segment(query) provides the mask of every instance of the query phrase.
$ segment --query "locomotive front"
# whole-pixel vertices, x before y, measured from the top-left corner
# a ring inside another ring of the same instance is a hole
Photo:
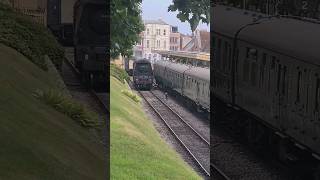
[[[74,22],[75,35],[74,39],[75,45],[75,62],[76,66],[81,72],[83,81],[87,84],[91,86],[103,85],[104,87],[108,86],[107,80],[107,76],[109,68],[107,66],[108,53],[107,48],[107,37],[108,33],[107,22],[107,6],[105,1],[98,0],[94,1],[87,1],[80,1],[75,5],[74,14]]]
[[[151,64],[149,61],[145,60],[141,60],[134,63],[133,72],[133,79],[135,86],[139,89],[144,88],[149,90],[152,88],[153,80],[153,73],[152,69]]]

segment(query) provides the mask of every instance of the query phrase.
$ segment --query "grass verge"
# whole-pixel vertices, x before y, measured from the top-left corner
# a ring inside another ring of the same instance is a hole
[[[44,57],[47,54],[58,69],[61,67],[64,54],[64,50],[58,43],[54,37],[47,29],[44,25],[37,24],[32,22],[31,19],[24,15],[20,14],[16,12],[9,6],[5,4],[0,1],[0,43],[2,43],[17,50],[29,59],[38,66],[44,70],[49,70]]]
[[[81,126],[69,117],[35,97],[33,93],[39,89],[45,92],[57,88],[57,80],[47,72],[42,70],[28,59],[17,51],[0,43],[0,55],[1,59],[0,64],[0,116],[1,120],[0,133],[0,140],[1,144],[0,153],[0,179],[11,180],[21,179],[26,180],[69,180],[73,179],[82,180],[105,180],[106,174],[106,165],[103,145],[97,142],[87,128]]]
[[[110,116],[111,148],[111,155],[110,159],[111,169],[111,179],[149,179],[147,180],[156,179],[201,179],[181,158],[181,157],[163,141],[150,120],[148,120],[142,109],[142,105],[131,100],[131,98],[120,92],[127,89],[127,86],[117,79],[111,76],[111,84],[110,101],[111,107]]]

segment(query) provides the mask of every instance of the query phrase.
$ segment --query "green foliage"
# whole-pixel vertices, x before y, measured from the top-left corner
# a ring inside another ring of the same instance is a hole
[[[190,23],[191,29],[193,31],[196,29],[200,21],[201,21],[208,24],[210,23],[210,0],[173,0],[173,4],[168,7],[168,11],[179,11],[177,15],[177,18],[184,22],[186,21]]]
[[[133,100],[138,103],[141,101],[140,97],[131,91],[129,90],[123,90],[120,92],[124,94]]]
[[[54,64],[58,69],[61,67],[64,55],[64,50],[58,43],[52,34],[43,26],[39,24],[33,23],[30,18],[23,15],[15,12],[8,6],[0,3],[0,42],[6,45],[15,49],[24,55],[34,63],[44,70],[48,69],[43,55],[48,55]]]
[[[129,81],[130,79],[129,75],[127,73],[124,69],[122,69],[117,66],[113,64],[111,64],[110,67],[110,72],[111,76],[115,77],[116,78],[122,82],[123,84],[124,82],[124,80]]]
[[[34,93],[34,96],[38,98],[44,102],[48,105],[54,108],[58,111],[64,114],[65,114],[72,119],[80,123],[82,126],[87,127],[96,127],[100,125],[98,119],[98,115],[92,112],[87,110],[84,106],[67,97],[61,93],[51,90],[47,91],[43,91],[39,90]]]
[[[144,26],[141,17],[141,12],[140,5],[142,1],[140,0],[129,0],[131,1],[123,0],[112,0],[111,3],[111,19],[110,17],[111,22],[110,26],[111,30],[111,49],[110,47],[111,58],[115,58],[120,55],[120,54],[124,56],[129,57],[133,54],[132,49],[134,44],[139,41],[139,33],[144,30]]]

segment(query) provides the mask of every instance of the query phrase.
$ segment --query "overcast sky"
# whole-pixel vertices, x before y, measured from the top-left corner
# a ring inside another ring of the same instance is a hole
[[[174,12],[168,12],[168,7],[171,3],[172,5],[172,0],[143,0],[142,3],[142,19],[145,20],[156,20],[160,18],[170,25],[174,26],[178,26],[179,33],[180,32],[184,34],[191,34],[191,30],[190,26],[188,22],[182,23],[176,16],[178,11]],[[199,24],[198,29],[205,29],[209,32],[209,25],[203,24]]]

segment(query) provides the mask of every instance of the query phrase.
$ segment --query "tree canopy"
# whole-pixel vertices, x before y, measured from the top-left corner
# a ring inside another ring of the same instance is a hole
[[[111,43],[110,54],[112,59],[120,55],[126,56],[128,57],[132,55],[132,48],[135,43],[139,41],[139,35],[144,29],[144,27],[141,16],[141,11],[140,7],[142,0],[112,0],[110,5],[111,13],[110,23],[111,33],[111,37],[110,39]]]
[[[115,58],[121,54],[121,55],[129,57],[133,54],[132,49],[135,44],[140,40],[139,35],[144,29],[143,22],[141,16],[141,11],[140,6],[143,0],[112,0],[110,4],[111,14],[110,21],[111,43],[110,52],[111,58]],[[173,0],[173,4],[168,7],[168,11],[178,11],[177,18],[184,22],[186,21],[190,23],[191,29],[193,31],[196,29],[200,21],[209,24],[210,22],[210,0]]]
[[[172,4],[168,7],[168,11],[178,11],[177,18],[183,22],[187,21],[189,23],[193,32],[197,27],[198,26],[200,21],[204,23],[209,24],[210,22],[210,0],[173,0],[173,4]]]

